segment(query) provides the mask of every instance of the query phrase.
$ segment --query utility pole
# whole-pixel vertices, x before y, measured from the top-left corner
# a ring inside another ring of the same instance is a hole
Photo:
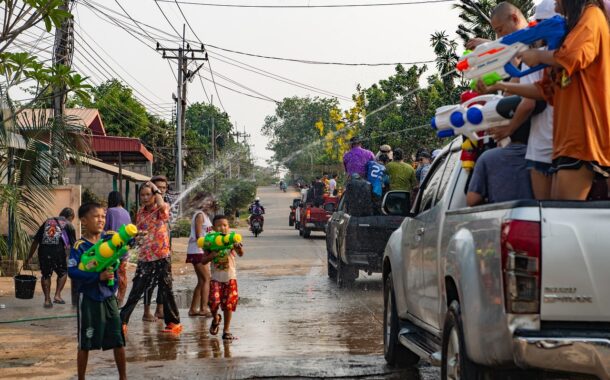
[[[67,17],[57,29],[56,27],[53,55],[53,65],[57,67],[61,65],[71,67],[74,48],[74,38],[73,17]],[[53,85],[53,120],[62,122],[65,112],[66,90],[67,88],[65,83]],[[52,184],[63,184],[63,171],[60,163],[59,167],[51,167],[50,179]],[[70,12],[70,4],[72,0],[64,0],[59,9],[66,12]],[[49,140],[51,155],[58,158],[58,154],[53,143],[53,136],[51,135]]]
[[[203,63],[198,66],[194,71],[188,69],[189,62],[194,61],[207,61],[208,56],[203,45],[199,48],[191,48],[190,44],[185,41],[185,24],[183,26],[182,44],[177,48],[167,48],[163,47],[157,42],[156,50],[164,52],[162,56],[164,59],[177,60],[178,73],[177,80],[177,88],[176,95],[177,99],[176,120],[176,152],[177,160],[175,180],[176,186],[176,191],[180,193],[183,189],[183,140],[185,121],[186,107],[187,83],[193,79],[195,74],[201,69]],[[203,57],[196,56],[195,53],[204,54]]]
[[[215,122],[213,104],[213,95],[211,95],[212,115],[211,119],[212,137],[212,165],[214,166],[213,177],[213,190],[214,196],[217,192],[216,163],[216,139]]]

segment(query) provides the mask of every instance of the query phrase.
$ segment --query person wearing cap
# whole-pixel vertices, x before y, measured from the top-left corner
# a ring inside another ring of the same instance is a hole
[[[350,139],[351,147],[350,151],[346,152],[343,157],[343,162],[348,178],[357,173],[362,178],[366,178],[367,173],[366,168],[368,162],[375,159],[375,155],[369,150],[362,148],[361,140],[357,137]]]
[[[375,157],[376,161],[377,159],[378,161],[381,154],[386,154],[391,162],[393,159],[392,149],[390,145],[384,144],[385,145],[381,145]]]

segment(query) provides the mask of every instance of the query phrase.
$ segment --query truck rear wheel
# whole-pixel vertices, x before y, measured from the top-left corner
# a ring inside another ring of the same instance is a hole
[[[311,230],[305,227],[304,229],[303,227],[303,234],[302,236],[307,239],[308,238],[310,238],[311,234]]]
[[[384,292],[384,356],[387,363],[392,366],[409,367],[416,365],[420,361],[420,357],[402,345],[398,340],[398,335],[400,329],[393,288],[392,275],[390,271],[385,281]]]
[[[447,313],[443,330],[442,343],[442,353],[441,376],[441,380],[452,380],[456,379],[471,380],[484,380],[484,372],[480,366],[474,363],[467,357],[467,353],[462,326],[460,306],[458,301],[453,301],[451,304]]]

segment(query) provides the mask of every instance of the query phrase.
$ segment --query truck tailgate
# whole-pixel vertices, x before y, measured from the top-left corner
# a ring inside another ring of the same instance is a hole
[[[402,216],[384,216],[351,217],[349,222],[347,234],[348,238],[346,242],[349,250],[360,252],[377,253],[382,254],[391,235],[401,224],[404,219]]]
[[[610,208],[607,202],[599,202],[600,208],[594,208],[595,203],[568,203],[572,206],[545,207],[544,201],[541,206],[542,234],[542,290],[541,319],[548,321],[594,321],[605,322],[610,321]]]

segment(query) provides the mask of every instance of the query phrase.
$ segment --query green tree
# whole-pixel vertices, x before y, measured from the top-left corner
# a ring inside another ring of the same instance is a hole
[[[98,109],[103,120],[106,131],[108,135],[129,137],[141,137],[150,130],[149,120],[145,106],[140,103],[133,95],[133,91],[117,79],[110,79],[93,88],[91,91],[92,99],[88,99],[84,101],[77,99],[70,105]]]
[[[87,140],[83,138],[87,132],[72,118],[48,118],[45,112],[34,112],[30,118],[23,117],[22,111],[44,100],[52,87],[66,87],[66,92],[82,97],[87,97],[85,78],[63,65],[48,66],[13,43],[18,36],[42,22],[48,33],[72,15],[61,8],[63,0],[2,1],[4,14],[2,27],[0,31],[0,74],[2,78],[0,85],[0,213],[7,216],[9,240],[0,239],[0,257],[12,260],[25,257],[31,243],[26,229],[35,229],[39,220],[44,217],[51,198],[53,185],[50,179],[54,169],[61,168],[70,160],[79,160],[82,155],[88,152]],[[9,94],[14,87],[25,91],[24,85],[34,83],[32,98],[20,104],[13,102]]]
[[[267,116],[262,130],[262,134],[270,138],[268,148],[274,152],[273,160],[284,165],[297,175],[319,175],[329,163],[322,142],[324,137],[315,126],[321,122],[325,125],[334,125],[334,121],[331,117],[331,110],[336,110],[340,106],[336,98],[321,98],[317,97],[311,98],[292,97],[284,99],[276,108],[275,114]]]
[[[220,200],[225,210],[225,214],[230,215],[234,215],[236,210],[244,208],[250,204],[256,195],[256,183],[246,180],[233,180],[225,182]]]

